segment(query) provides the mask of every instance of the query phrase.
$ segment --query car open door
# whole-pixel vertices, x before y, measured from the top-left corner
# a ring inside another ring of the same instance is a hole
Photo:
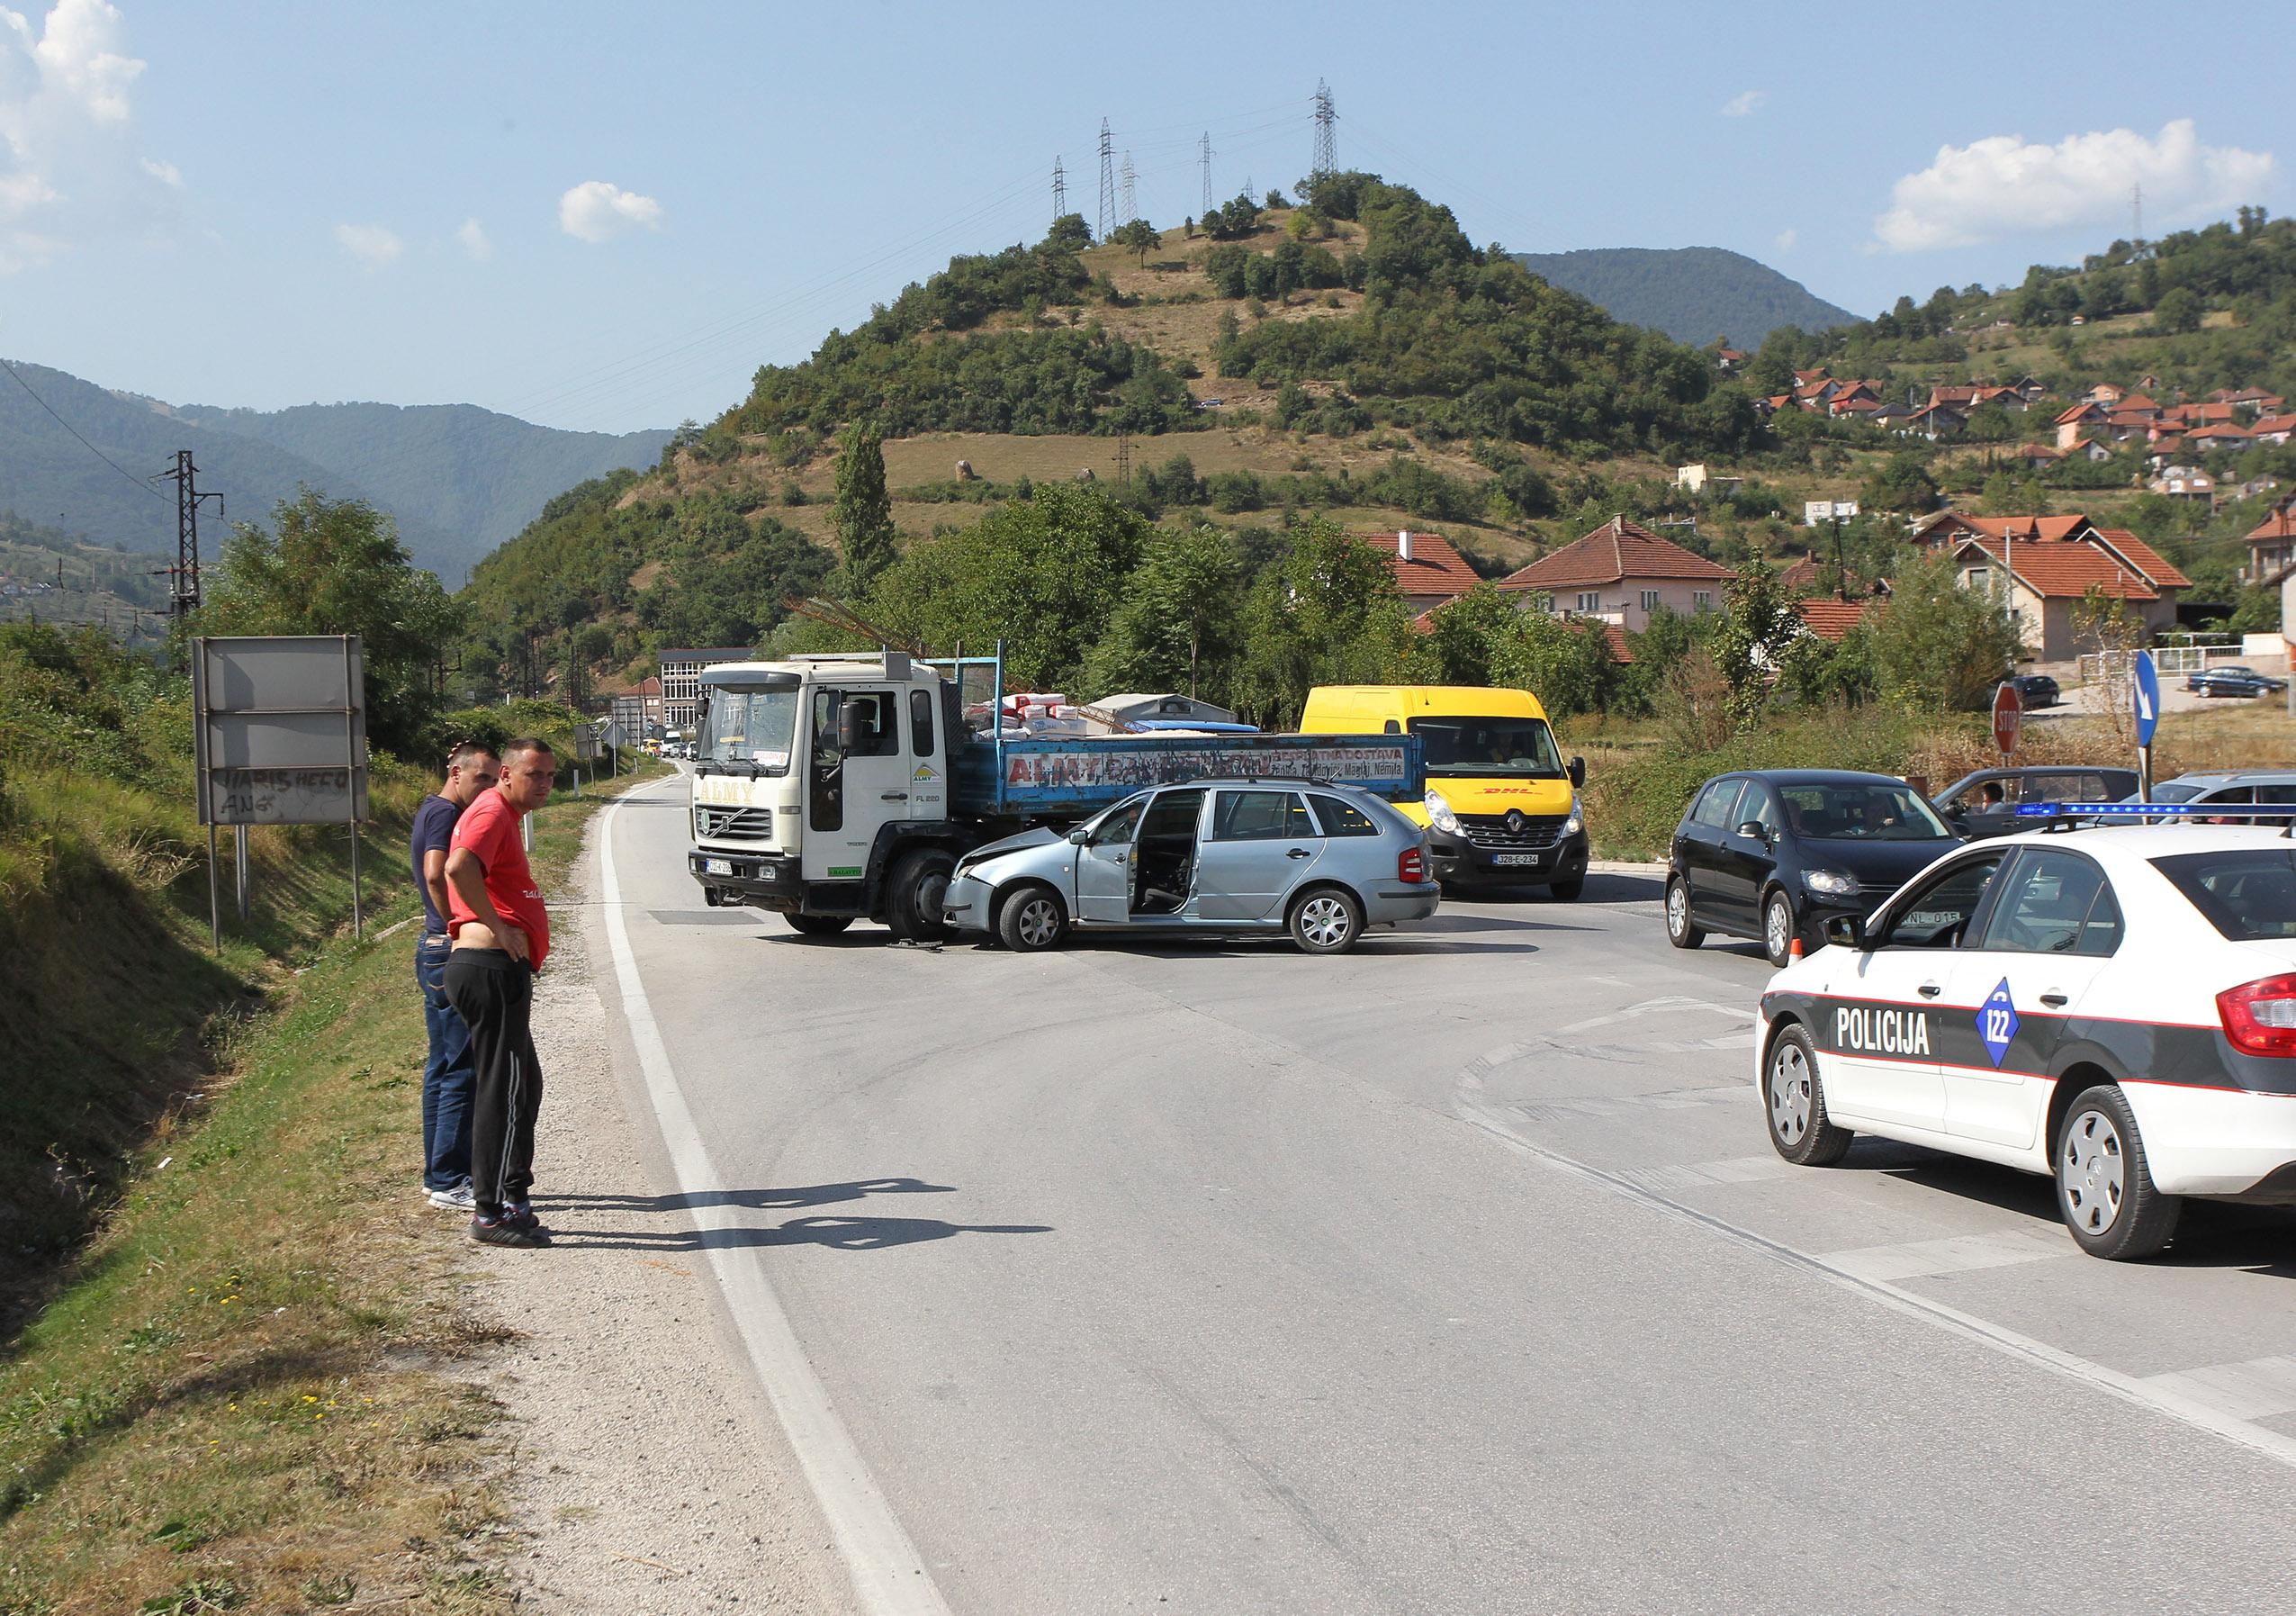
[[[1113,807],[1091,824],[1087,839],[1077,847],[1075,882],[1078,918],[1087,924],[1121,925],[1128,920],[1133,892],[1133,855],[1137,829],[1151,797],[1145,794]]]

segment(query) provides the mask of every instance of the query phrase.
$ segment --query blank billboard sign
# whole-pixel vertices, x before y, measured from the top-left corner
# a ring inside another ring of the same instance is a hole
[[[207,826],[355,823],[367,818],[367,772],[363,652],[358,636],[202,637],[193,642],[200,822]]]

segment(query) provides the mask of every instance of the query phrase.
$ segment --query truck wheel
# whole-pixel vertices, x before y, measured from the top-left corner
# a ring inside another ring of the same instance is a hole
[[[1005,946],[1016,952],[1043,952],[1058,946],[1064,940],[1069,919],[1060,898],[1050,888],[1032,883],[1022,887],[1003,900],[997,913],[997,934]]]
[[[850,926],[851,916],[788,914],[782,916],[793,930],[806,936],[827,936],[841,934]]]
[[[908,853],[896,861],[891,871],[888,901],[890,927],[896,939],[923,942],[941,940],[949,934],[942,917],[948,882],[956,864],[953,855],[943,850],[932,849]]]
[[[1363,932],[1363,911],[1353,896],[1340,888],[1324,887],[1311,889],[1294,904],[1288,917],[1288,931],[1301,951],[1313,954],[1338,954],[1352,950]]]

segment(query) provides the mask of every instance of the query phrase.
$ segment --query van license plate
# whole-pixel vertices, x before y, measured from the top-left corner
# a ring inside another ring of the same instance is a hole
[[[1537,853],[1500,853],[1493,855],[1492,862],[1496,867],[1536,867],[1542,861],[1542,855]]]
[[[705,872],[730,876],[734,872],[730,860],[716,858],[706,858],[704,863]]]

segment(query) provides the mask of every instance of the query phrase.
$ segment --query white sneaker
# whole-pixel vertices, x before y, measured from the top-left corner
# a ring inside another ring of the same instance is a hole
[[[466,1180],[448,1189],[428,1191],[428,1199],[430,1205],[438,1209],[465,1213],[473,1212],[475,1205],[474,1193],[470,1183]]]

